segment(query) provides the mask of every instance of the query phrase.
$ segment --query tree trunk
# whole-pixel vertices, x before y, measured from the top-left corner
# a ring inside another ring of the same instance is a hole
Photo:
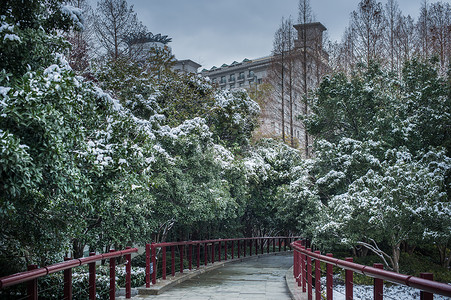
[[[393,271],[399,273],[399,268],[400,250],[400,243],[398,243],[392,247],[393,253],[392,257],[393,259]]]

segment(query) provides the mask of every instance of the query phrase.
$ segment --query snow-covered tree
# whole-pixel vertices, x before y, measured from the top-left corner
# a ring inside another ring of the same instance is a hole
[[[343,75],[336,75],[323,81],[313,105],[313,115],[309,122],[310,130],[318,137],[316,158],[311,173],[314,177],[315,185],[323,206],[317,222],[311,230],[317,243],[340,243],[348,245],[361,245],[377,253],[394,270],[399,271],[400,244],[404,242],[417,243],[427,240],[435,243],[440,250],[443,262],[450,236],[450,225],[447,220],[451,219],[449,202],[450,150],[449,129],[447,125],[451,120],[449,97],[450,85],[446,77],[440,76],[437,61],[421,62],[414,60],[406,63],[400,79],[388,71],[373,66],[349,79]],[[390,252],[382,248],[381,244],[391,245]]]

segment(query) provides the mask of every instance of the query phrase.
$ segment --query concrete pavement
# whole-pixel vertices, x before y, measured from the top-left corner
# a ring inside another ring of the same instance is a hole
[[[285,281],[285,275],[293,263],[292,252],[276,255],[267,255],[250,258],[242,262],[235,262],[227,264],[221,267],[199,275],[183,282],[159,295],[136,296],[134,299],[154,299],[158,300],[167,299],[197,299],[201,300],[205,299],[271,299],[278,300],[291,299],[290,294]]]

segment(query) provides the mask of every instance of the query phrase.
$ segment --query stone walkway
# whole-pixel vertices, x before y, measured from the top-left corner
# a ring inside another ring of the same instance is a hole
[[[293,263],[292,253],[281,255],[271,255],[228,264],[220,268],[207,272],[186,281],[172,288],[160,295],[138,296],[133,299],[197,299],[201,300],[206,299],[271,299],[278,300],[291,299],[290,294],[285,281],[285,275]]]

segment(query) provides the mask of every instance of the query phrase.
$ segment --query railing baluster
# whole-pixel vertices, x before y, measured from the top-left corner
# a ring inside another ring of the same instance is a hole
[[[215,243],[213,242],[210,244],[212,245],[211,252],[211,263],[214,264],[215,260]]]
[[[28,291],[28,299],[33,300],[37,300],[38,298],[38,290],[37,279],[33,279],[28,282],[27,293]],[[30,271],[38,268],[38,266],[34,264],[28,266],[27,270]]]
[[[239,258],[240,258],[241,250],[240,252],[241,249],[240,244],[240,240],[238,240],[237,243],[238,257]]]
[[[96,298],[96,284],[95,280],[96,274],[96,262],[93,262],[88,264],[89,266],[89,299],[91,300],[95,300]],[[90,251],[89,256],[91,256],[95,255],[95,252],[91,252]]]
[[[333,265],[328,263],[326,265],[326,294],[327,300],[333,300]],[[326,256],[330,257],[334,257],[332,253],[327,253]]]
[[[353,298],[353,271],[351,270],[345,270],[345,288],[346,300],[352,300]],[[351,257],[344,259],[349,262],[353,262],[353,258]]]
[[[235,240],[232,240],[232,259],[235,259]],[[239,246],[238,247],[239,249]]]
[[[433,300],[433,294],[428,292],[422,291],[420,291],[420,300]],[[420,273],[420,278],[431,280],[433,280],[433,274],[431,273]]]
[[[200,243],[198,243],[197,246],[197,269],[201,268],[200,267]]]
[[[175,246],[171,246],[171,274],[174,278],[175,274]]]
[[[109,261],[110,284],[110,288],[109,292],[110,300],[114,300],[115,299],[116,289],[116,274],[115,270],[116,266],[116,258],[110,258]],[[111,249],[110,252],[115,252],[115,250]]]
[[[162,248],[162,276],[163,280],[165,280],[167,276],[167,261],[166,248],[164,245]]]
[[[225,248],[224,253],[225,251],[224,260],[226,260],[228,259],[227,255],[228,257],[228,243],[226,240],[224,246]]]
[[[152,284],[156,284],[157,267],[156,264],[156,248],[155,243],[152,243],[151,246],[151,259],[153,268],[152,277]]]
[[[180,245],[179,251],[180,263],[180,273],[183,273],[184,263],[183,265],[184,251],[184,245]]]
[[[383,281],[382,279],[374,278],[373,295],[374,300],[383,300]],[[374,263],[373,266],[374,268],[383,269],[383,264],[378,263]]]
[[[222,242],[220,241],[219,240],[218,247],[218,261],[221,262],[221,246]]]
[[[320,283],[321,271],[320,263],[319,259],[315,259],[315,288],[316,300],[321,300],[321,287]],[[320,251],[316,251],[313,253],[320,254]]]
[[[126,265],[125,264],[126,276],[125,281],[126,295],[126,299],[130,299],[131,297],[131,255],[130,253],[125,255]],[[132,247],[126,247],[126,249],[130,249]]]
[[[312,300],[312,268],[311,257],[309,256],[307,256],[307,280],[308,296],[308,300]],[[307,251],[311,252],[311,248],[308,248]]]
[[[208,243],[203,243],[204,245],[204,265],[207,266],[208,261],[208,257],[207,253],[208,255],[207,249],[208,251]]]
[[[64,299],[67,300],[72,300],[72,268],[70,268],[63,271],[64,275]],[[64,261],[68,261],[72,259],[65,256]],[[111,286],[111,282],[110,280],[110,284]],[[111,295],[110,293],[110,297],[111,299]],[[113,300],[115,299],[113,298],[112,298]]]
[[[189,266],[189,270],[192,270],[192,245],[190,242],[189,246],[188,253]]]
[[[150,244],[147,243],[146,246],[146,288],[150,288],[150,280],[151,282],[150,275],[150,262],[151,264],[150,256],[151,258],[150,249]],[[155,269],[154,272],[156,271]]]
[[[301,253],[301,266],[302,284],[302,291],[305,292],[306,292],[306,285],[307,281],[306,274],[306,255],[303,253]],[[301,246],[302,249],[305,249],[305,246]]]

